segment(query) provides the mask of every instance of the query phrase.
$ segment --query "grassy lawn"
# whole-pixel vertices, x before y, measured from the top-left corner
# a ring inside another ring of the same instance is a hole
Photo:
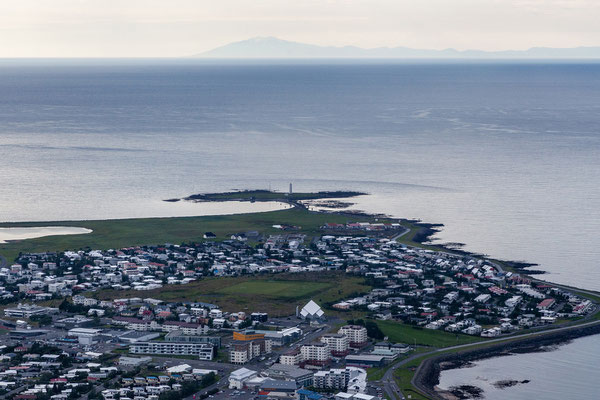
[[[229,362],[230,357],[229,353],[226,348],[225,350],[223,347],[223,349],[219,349],[216,356],[214,360],[216,362],[222,362],[224,363]]]
[[[180,244],[184,242],[203,241],[203,234],[208,231],[215,233],[218,240],[228,239],[232,233],[256,230],[266,235],[284,233],[271,226],[278,224],[299,226],[300,230],[294,232],[303,233],[311,237],[321,234],[319,227],[328,222],[335,223],[344,223],[358,221],[374,221],[369,217],[312,212],[302,209],[293,208],[270,212],[214,216],[128,219],[112,220],[66,221],[15,223],[1,223],[0,227],[70,226],[87,228],[93,230],[90,234],[51,236],[0,244],[0,253],[11,262],[21,252],[34,252],[76,250],[88,248],[97,249],[119,248],[140,245],[154,245],[168,243]]]
[[[480,343],[475,343],[471,346],[458,349],[452,349],[429,355],[425,355],[411,361],[405,365],[397,369],[394,373],[395,380],[404,394],[410,395],[414,399],[428,399],[415,390],[411,383],[411,381],[417,368],[422,362],[428,358],[446,354],[460,353],[461,352],[474,350],[496,345],[503,343],[507,343],[520,340],[520,338],[506,338],[508,339],[497,342],[489,343],[484,342]],[[547,333],[542,331],[533,336],[542,336]]]
[[[135,297],[150,297],[168,301],[200,301],[218,304],[223,310],[231,312],[237,311],[260,310],[267,312],[273,316],[284,316],[294,314],[297,305],[302,306],[311,299],[321,304],[340,300],[356,293],[365,293],[371,288],[364,284],[362,278],[348,276],[342,272],[333,271],[331,272],[284,274],[257,276],[227,277],[205,279],[185,285],[170,285],[157,289],[143,292],[132,290],[127,291],[111,290],[104,290],[91,293],[93,297],[100,299],[109,299]]]
[[[382,367],[372,367],[367,369],[367,380],[370,381],[376,381],[381,380],[387,371],[393,364],[394,363],[392,363]]]
[[[279,298],[300,298],[308,296],[312,294],[321,292],[332,287],[332,283],[304,281],[285,281],[263,280],[255,280],[253,281],[246,281],[222,288],[217,292],[223,294],[236,294],[244,293],[250,295],[261,295]]]
[[[411,381],[419,365],[427,358],[444,354],[456,353],[462,351],[481,348],[485,347],[489,345],[498,344],[496,343],[481,343],[479,344],[475,344],[465,349],[455,349],[430,355],[423,356],[411,361],[405,365],[399,368],[394,371],[394,377],[398,386],[405,395],[411,395],[411,399],[422,399],[427,400],[428,398],[419,393],[411,383]],[[507,342],[511,340],[507,338]]]
[[[419,365],[423,359],[417,359],[400,368],[396,369],[394,372],[394,377],[398,386],[405,395],[410,395],[412,399],[427,400],[428,398],[422,395],[414,389],[411,383],[414,373]]]
[[[400,355],[397,359],[386,365],[382,367],[374,367],[367,369],[367,381],[377,381],[383,378],[385,374],[392,366],[398,362],[403,360],[412,355],[427,352],[432,350],[426,347],[419,347],[411,351],[406,354]]]
[[[453,252],[448,249],[443,249],[434,245],[429,245],[414,241],[415,237],[423,231],[427,229],[426,228],[417,224],[417,223],[407,220],[401,220],[400,222],[402,226],[409,229],[410,231],[397,239],[397,242],[410,246],[434,251],[440,251]]]
[[[13,223],[1,223],[0,227],[70,226],[87,228],[93,230],[90,234],[51,236],[0,244],[0,253],[11,261],[21,252],[34,252],[76,250],[88,248],[97,249],[106,249],[140,245],[152,245],[168,243],[180,244],[184,242],[203,241],[203,234],[208,231],[215,233],[218,240],[228,239],[232,233],[256,230],[264,234],[281,234],[281,230],[276,229],[271,226],[277,224],[300,226],[300,230],[295,232],[307,234],[311,237],[322,234],[318,228],[327,222],[342,223],[357,221],[373,221],[370,217],[311,212],[303,209],[292,208],[270,212],[214,216],[104,220]]]
[[[462,334],[456,334],[443,331],[420,328],[392,321],[376,321],[383,333],[393,342],[406,343],[413,346],[416,340],[417,345],[431,346],[440,348],[455,345],[478,342],[485,340],[480,337],[476,337]]]

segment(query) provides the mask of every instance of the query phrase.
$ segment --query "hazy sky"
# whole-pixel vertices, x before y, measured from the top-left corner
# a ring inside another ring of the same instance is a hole
[[[363,47],[394,46],[440,49],[444,48],[497,50],[508,49],[524,49],[535,46],[567,47],[600,45],[600,0],[294,0],[0,0],[0,57],[104,57],[183,56],[195,54],[231,42],[258,36],[276,36],[284,39],[324,45],[355,45]]]

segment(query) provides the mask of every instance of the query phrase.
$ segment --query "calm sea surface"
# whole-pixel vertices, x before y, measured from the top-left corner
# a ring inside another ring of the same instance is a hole
[[[0,221],[56,220],[205,214],[219,212],[213,206],[166,203],[160,200],[200,192],[247,188],[285,189],[292,181],[296,190],[355,189],[373,194],[360,200],[356,208],[446,224],[438,240],[467,243],[467,249],[498,257],[539,263],[553,281],[600,290],[600,64],[488,64],[286,65],[217,65],[198,62],[120,61],[36,61],[0,61]]]
[[[439,386],[446,390],[454,386],[469,385],[476,386],[483,389],[483,398],[491,400],[525,400],[536,399],[553,400],[576,399],[598,399],[598,381],[600,374],[597,367],[600,344],[600,335],[596,335],[578,339],[551,352],[520,354],[477,361],[473,367],[442,371]],[[531,382],[518,384],[511,387],[499,388],[495,383],[508,380],[522,382],[527,379]]]
[[[466,249],[497,257],[539,263],[548,280],[598,290],[600,285],[600,64],[498,64],[224,65],[188,61],[20,61],[0,60],[0,221],[37,221],[207,214],[219,212],[213,205],[166,203],[161,199],[239,188],[269,188],[285,190],[291,181],[296,191],[350,189],[371,193],[358,200],[357,209],[446,224],[437,240],[466,243]],[[598,340],[590,342],[564,378],[559,373],[544,385],[555,393],[575,373],[585,372],[589,354],[600,357]],[[505,390],[507,394],[525,391],[534,384]],[[552,359],[558,352],[544,354]]]

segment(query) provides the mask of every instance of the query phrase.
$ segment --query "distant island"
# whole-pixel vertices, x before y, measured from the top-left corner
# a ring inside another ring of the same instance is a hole
[[[167,199],[163,201],[176,202],[182,200],[196,202],[212,202],[235,201],[245,201],[258,202],[271,201],[294,202],[304,200],[313,200],[356,197],[367,193],[352,191],[325,191],[310,193],[296,193],[291,191],[287,193],[279,192],[275,191],[258,189],[259,190],[241,190],[226,192],[216,193],[194,194],[181,199],[179,198]]]
[[[429,59],[600,59],[600,46],[590,47],[559,48],[541,47],[535,47],[525,50],[486,51],[480,50],[458,50],[451,48],[441,50],[425,49],[418,49],[400,46],[396,47],[382,47],[366,49],[354,46],[322,46],[285,40],[274,37],[256,37],[250,39],[231,43],[193,56],[200,58],[291,58],[352,58]]]

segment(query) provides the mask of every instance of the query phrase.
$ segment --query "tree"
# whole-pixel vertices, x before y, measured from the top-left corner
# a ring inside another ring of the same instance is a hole
[[[380,340],[384,339],[385,335],[384,334],[379,327],[374,321],[367,321],[365,325],[365,326],[367,330],[367,335],[372,338],[379,340]]]

